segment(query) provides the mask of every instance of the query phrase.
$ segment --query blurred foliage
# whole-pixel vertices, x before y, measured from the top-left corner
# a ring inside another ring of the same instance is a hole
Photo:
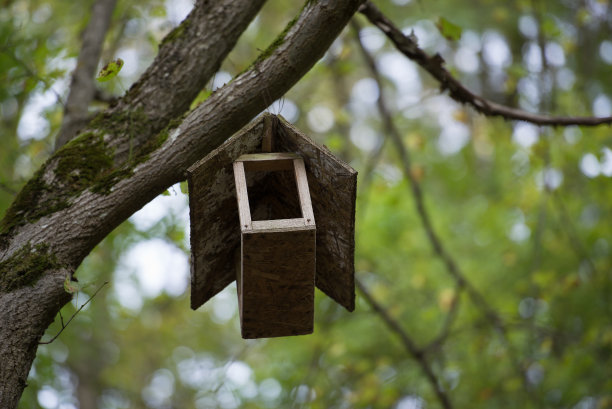
[[[376,107],[377,87],[363,63],[352,32],[347,28],[326,55],[281,101],[270,101],[270,112],[279,112],[361,171],[357,206],[356,275],[420,348],[425,348],[436,377],[456,408],[612,408],[612,137],[608,128],[542,128],[483,117],[439,94],[437,82],[396,52],[381,33],[362,22],[361,40],[377,60],[395,122],[413,156],[412,173],[422,186],[434,227],[468,280],[501,319],[503,334],[487,318],[480,305],[459,288],[431,249],[396,152],[386,140]],[[428,408],[441,406],[418,364],[358,293],[356,312],[350,314],[317,291],[314,335],[300,337],[244,341],[239,334],[234,285],[196,312],[189,309],[187,200],[184,187],[177,185],[113,232],[88,257],[77,272],[81,289],[61,313],[65,321],[105,281],[111,281],[51,345],[40,346],[20,408],[303,408]],[[612,11],[607,0],[575,2],[478,0],[473,2],[382,0],[375,3],[406,33],[414,32],[424,50],[441,53],[448,66],[470,89],[494,100],[531,111],[578,115],[609,115],[612,110]],[[79,42],[92,2],[7,0],[0,11],[0,208],[3,213],[22,185],[51,152]],[[118,3],[101,61],[123,58],[125,65],[118,76],[125,86],[133,82],[152,60],[160,40],[177,23],[176,10],[190,2],[135,1]],[[287,0],[269,1],[199,98],[199,102],[242,70],[269,44],[302,7]],[[450,311],[457,312],[447,335],[435,344]],[[125,91],[118,81],[98,85],[117,96]],[[60,331],[59,317],[44,336],[46,340]],[[172,262],[164,263],[150,249],[162,249]],[[457,41],[445,40],[449,27]],[[446,22],[441,35],[435,22]],[[91,110],[104,109],[104,103],[95,103]]]

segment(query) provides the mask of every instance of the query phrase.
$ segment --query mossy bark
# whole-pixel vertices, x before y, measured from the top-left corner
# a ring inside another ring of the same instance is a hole
[[[10,292],[28,285],[33,286],[46,271],[60,267],[57,259],[49,250],[48,245],[40,244],[33,246],[28,243],[21,249],[15,253],[8,259],[0,263],[0,292]]]

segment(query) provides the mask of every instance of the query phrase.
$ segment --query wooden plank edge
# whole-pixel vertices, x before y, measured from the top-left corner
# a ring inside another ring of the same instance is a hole
[[[243,162],[234,162],[233,164],[235,183],[237,200],[238,202],[239,217],[242,231],[252,229],[252,224],[249,201],[248,198],[247,186],[244,166]]]
[[[293,164],[300,205],[302,211],[302,215],[306,225],[315,225],[315,220],[311,200],[308,183],[304,162],[302,158],[293,159]]]

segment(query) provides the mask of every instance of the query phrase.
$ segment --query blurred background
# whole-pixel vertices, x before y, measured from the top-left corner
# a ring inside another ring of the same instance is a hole
[[[52,344],[40,346],[19,408],[69,409],[172,408],[381,408],[414,409],[443,407],[442,393],[454,408],[612,408],[612,135],[609,127],[543,127],[479,115],[439,92],[439,83],[394,48],[382,33],[358,14],[315,67],[283,98],[273,102],[267,111],[282,115],[359,171],[356,223],[356,276],[365,291],[357,291],[356,311],[350,314],[317,290],[314,335],[244,341],[240,336],[234,283],[197,311],[189,309],[189,214],[186,184],[177,184],[128,219],[90,254],[76,273],[82,288],[62,312],[65,321],[105,283],[109,282]],[[380,0],[375,3],[406,34],[413,32],[424,51],[444,57],[447,68],[472,91],[497,102],[534,112],[604,116],[612,115],[612,12],[608,0],[555,1],[539,0],[481,0],[465,1]],[[4,0],[0,14],[0,215],[5,211],[21,187],[52,152],[80,42],[93,1]],[[189,13],[192,1],[118,1],[100,65],[118,57],[126,62],[116,80],[98,84],[106,95],[121,96],[153,60],[160,40]],[[198,100],[202,100],[246,68],[302,8],[289,0],[269,0]],[[393,142],[378,105],[381,95],[400,141]],[[51,339],[61,327],[57,318],[43,339]],[[376,73],[364,61],[364,52],[376,60]],[[105,109],[106,103],[97,102],[91,110]]]

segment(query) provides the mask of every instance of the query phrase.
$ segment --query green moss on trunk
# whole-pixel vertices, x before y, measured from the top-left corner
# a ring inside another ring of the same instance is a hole
[[[87,189],[99,194],[109,194],[113,186],[121,180],[131,176],[135,167],[149,159],[150,154],[159,148],[167,140],[170,129],[175,128],[182,122],[182,118],[171,121],[168,126],[143,143],[136,143],[138,136],[151,134],[153,123],[140,111],[123,111],[112,113],[103,113],[94,118],[90,124],[90,131],[84,132],[57,151],[26,184],[7,211],[4,218],[0,222],[0,248],[16,227],[32,223],[43,217],[68,207],[72,198],[77,196]],[[104,135],[124,135],[130,144],[134,141],[137,146],[134,150],[130,149],[129,156],[118,165],[114,150],[104,142]]]
[[[108,171],[113,167],[113,159],[112,155],[104,142],[102,134],[91,132],[82,135],[78,138],[68,143],[56,154],[57,164],[55,171],[55,175],[61,185],[66,188],[70,196],[74,196],[93,184],[98,177]]]
[[[181,24],[176,27],[165,36],[162,40],[160,44],[160,46],[162,46],[167,43],[183,37],[190,24],[190,20],[186,19]]]
[[[113,159],[100,134],[92,132],[88,132],[81,135],[64,146],[37,171],[20,192],[0,223],[0,236],[6,236],[15,227],[32,223],[45,216],[63,209],[69,206],[69,199],[79,194],[89,186],[91,186],[98,177],[111,169],[113,165]],[[43,176],[49,167],[55,167],[53,180],[45,181]]]
[[[2,239],[10,233],[15,227],[27,224],[36,221],[44,216],[60,210],[68,206],[68,203],[62,195],[51,197],[46,197],[51,189],[42,178],[45,168],[43,167],[37,171],[22,189],[6,212],[5,216],[0,222],[0,239]]]
[[[284,43],[286,35],[299,19],[299,15],[293,18],[286,26],[284,29],[266,49],[261,53],[258,56],[248,67],[237,75],[236,78],[248,71],[261,62],[270,57],[277,48]]]
[[[144,143],[140,145],[138,149],[130,153],[128,160],[122,165],[113,169],[109,172],[99,175],[95,182],[91,187],[91,191],[95,193],[106,194],[110,193],[112,187],[121,180],[131,176],[135,167],[149,159],[150,154],[156,150],[167,140],[170,129],[175,128],[181,123],[183,118],[173,120],[163,129]],[[116,122],[110,123],[102,117],[94,120],[93,124],[97,124],[100,128],[105,129],[112,133],[121,132],[128,135],[133,138],[140,134],[150,133],[150,130],[145,129],[148,123],[144,118],[144,115],[140,113],[132,114],[117,125]],[[116,128],[116,126],[121,126],[125,128]],[[136,114],[137,120],[133,119]],[[127,123],[127,130],[125,127]]]
[[[46,244],[39,244],[33,247],[28,243],[8,259],[0,264],[0,292],[10,292],[28,285],[33,286],[42,276],[48,270],[61,267],[54,255],[50,253]]]

